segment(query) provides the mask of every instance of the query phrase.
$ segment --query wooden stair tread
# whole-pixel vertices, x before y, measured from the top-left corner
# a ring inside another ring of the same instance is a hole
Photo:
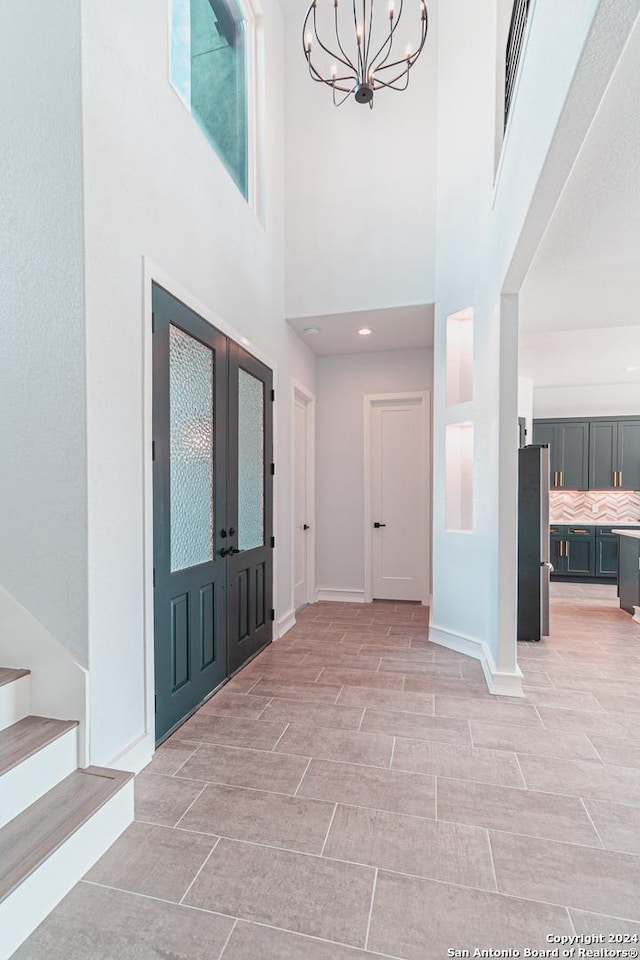
[[[34,754],[78,725],[77,720],[67,721],[34,716],[29,716],[0,731],[0,776]]]
[[[0,667],[0,687],[15,681],[30,674],[30,670],[26,669],[18,669],[4,668]]]
[[[94,767],[89,767],[72,773],[0,830],[0,903],[8,896],[32,873],[133,777],[132,773]]]

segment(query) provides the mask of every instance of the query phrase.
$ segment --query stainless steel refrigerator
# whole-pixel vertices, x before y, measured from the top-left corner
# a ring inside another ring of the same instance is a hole
[[[549,590],[552,567],[550,559],[549,498],[550,464],[550,453],[548,445],[531,445],[519,449],[518,508],[518,606],[517,637],[519,641],[538,641],[549,634]]]

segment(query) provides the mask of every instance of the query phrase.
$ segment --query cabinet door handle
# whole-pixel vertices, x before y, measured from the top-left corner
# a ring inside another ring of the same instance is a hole
[[[563,487],[564,485],[563,471],[560,471],[560,487]]]
[[[617,471],[614,471],[613,474],[613,486],[616,487],[617,487]]]
[[[622,471],[618,471],[618,486],[621,487],[622,487]]]
[[[567,541],[565,541],[565,555],[564,553],[565,558],[568,558],[569,552],[569,542]]]

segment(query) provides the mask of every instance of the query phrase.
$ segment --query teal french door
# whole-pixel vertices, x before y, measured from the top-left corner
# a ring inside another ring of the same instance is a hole
[[[154,547],[154,609],[156,740],[164,739],[239,667],[271,640],[273,499],[272,456],[272,372],[161,287],[153,286],[153,449]]]

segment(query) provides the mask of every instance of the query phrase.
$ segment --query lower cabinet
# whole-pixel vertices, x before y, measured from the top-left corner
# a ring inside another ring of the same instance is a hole
[[[609,577],[613,579],[617,578],[618,564],[618,536],[612,537],[598,537],[596,541],[596,577]]]
[[[551,580],[573,579],[584,580],[592,579],[616,582],[618,575],[619,536],[611,533],[612,527],[554,525],[550,526],[550,560],[554,568]]]

